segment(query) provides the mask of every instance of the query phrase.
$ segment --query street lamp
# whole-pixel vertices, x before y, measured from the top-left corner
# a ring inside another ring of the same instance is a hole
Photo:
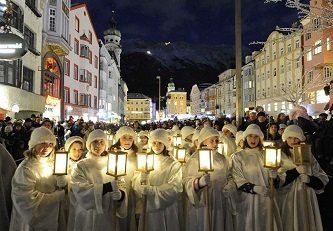
[[[161,93],[161,77],[160,76],[156,76],[156,80],[157,78],[159,82],[159,90],[158,88],[159,93],[157,94],[159,94],[158,99],[158,109],[159,121],[160,119],[160,107]]]

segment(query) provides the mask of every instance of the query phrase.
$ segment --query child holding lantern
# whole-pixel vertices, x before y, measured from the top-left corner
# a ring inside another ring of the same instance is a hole
[[[183,171],[183,183],[187,197],[185,204],[185,230],[211,231],[212,230],[233,230],[232,214],[231,213],[228,201],[231,195],[236,189],[235,185],[231,178],[230,167],[225,157],[216,151],[218,146],[219,138],[219,132],[211,127],[205,127],[201,129],[198,138],[198,148],[202,148],[204,146],[213,152],[213,172],[203,174],[198,171],[199,167],[198,154],[199,156],[199,150],[196,151],[185,165]]]
[[[72,181],[70,180],[71,174],[75,164],[81,159],[82,159],[82,155],[84,148],[85,141],[79,136],[73,136],[69,138],[66,141],[64,148],[66,152],[68,152],[69,157],[68,164],[68,175],[67,173],[68,182]],[[65,200],[64,204],[66,213],[68,214],[66,218],[67,218],[67,225],[68,229],[66,230],[73,230],[74,226],[75,210],[76,205],[77,207],[77,203],[74,197],[74,193],[69,193],[69,196],[67,200]],[[68,187],[68,191],[72,191],[69,183]]]
[[[93,231],[105,230],[107,228],[111,230],[118,230],[117,225],[117,220],[116,216],[125,218],[127,210],[127,197],[124,189],[118,187],[118,182],[113,176],[107,175],[107,166],[108,158],[106,150],[107,150],[107,136],[102,130],[98,129],[91,132],[88,137],[86,143],[86,147],[88,151],[86,158],[78,162],[73,168],[71,178],[71,189],[75,200],[74,203],[78,204],[75,208],[75,214],[73,218],[74,222],[74,226],[73,230],[87,231],[95,230]]]
[[[138,148],[140,151],[148,149],[149,132],[147,131],[140,131],[138,134],[138,140],[137,144]]]
[[[65,190],[61,189],[66,186],[67,182],[65,177],[57,177],[53,175],[54,167],[54,154],[56,142],[56,138],[48,128],[44,127],[38,127],[32,133],[28,144],[30,149],[25,152],[25,158],[16,171],[12,180],[12,192],[13,208],[10,226],[10,230],[66,230],[66,225],[64,221],[60,219],[63,211],[59,209],[61,203],[65,198]]]
[[[301,128],[296,125],[289,125],[285,130],[282,136],[283,142],[284,140],[282,151],[282,167],[278,170],[283,174],[281,178],[283,183],[282,188],[280,188],[277,195],[279,207],[283,224],[283,230],[291,230],[296,231],[307,230],[312,231],[323,230],[318,203],[316,195],[323,192],[325,186],[328,182],[328,178],[327,176],[311,153],[307,153],[311,156],[311,162],[306,164],[296,165],[293,161],[293,147],[297,146],[301,142],[305,141],[305,137]]]
[[[115,139],[116,143],[109,149],[115,149],[123,151],[127,153],[127,174],[123,178],[125,181],[127,194],[128,196],[127,217],[120,220],[120,230],[124,230],[137,231],[137,226],[135,216],[135,211],[137,200],[134,193],[131,183],[132,178],[136,169],[136,165],[137,161],[136,153],[138,152],[138,147],[134,144],[136,134],[132,128],[127,126],[121,126],[115,135]]]
[[[157,129],[152,131],[150,135],[149,143],[154,153],[154,170],[149,173],[136,173],[132,180],[133,187],[139,197],[147,196],[145,202],[144,200],[143,208],[138,208],[140,211],[139,230],[144,230],[155,231],[153,230],[164,231],[169,230],[176,231],[180,230],[180,222],[178,214],[178,199],[182,190],[182,178],[181,165],[171,157],[169,156],[168,149],[169,143],[167,130]]]
[[[237,230],[281,230],[282,227],[277,205],[275,198],[269,198],[269,178],[274,178],[274,186],[278,186],[279,182],[276,170],[269,170],[264,167],[264,160],[263,141],[264,135],[258,125],[250,124],[243,133],[244,149],[237,152],[233,155],[232,162],[232,175],[237,187],[241,192],[241,202],[237,204],[238,208],[237,209],[238,215],[237,219],[243,221],[237,223]]]

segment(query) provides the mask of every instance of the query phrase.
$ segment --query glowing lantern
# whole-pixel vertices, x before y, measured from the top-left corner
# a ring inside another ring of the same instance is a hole
[[[219,142],[218,145],[218,153],[223,154],[224,146],[225,145],[221,142]]]
[[[107,172],[107,174],[112,176],[116,178],[116,179],[120,176],[124,176],[126,175],[127,159],[127,154],[128,153],[116,150],[114,151],[110,151],[108,155]]]
[[[64,151],[58,151],[55,153],[54,164],[54,170],[53,174],[56,175],[67,175],[68,165],[68,152]]]
[[[206,173],[210,171],[214,171],[213,166],[213,154],[212,150],[206,148],[202,148],[198,150],[198,154],[199,160],[198,159],[199,165],[199,171],[206,172]]]
[[[181,164],[185,163],[186,151],[186,149],[184,148],[177,148],[176,154],[175,157]]]
[[[137,153],[137,170],[141,172],[147,173],[154,170],[154,153],[149,153],[144,152],[140,153]]]
[[[179,147],[177,146],[181,145],[181,136],[177,135],[179,136],[173,136],[173,146],[175,147]]]
[[[311,150],[311,146],[310,144],[302,143],[301,144],[293,147],[293,161],[295,165],[301,165],[310,164],[311,162],[312,155]]]
[[[274,146],[275,144],[275,142],[270,140],[266,140],[264,141],[263,142],[263,146],[265,147],[270,146]]]
[[[264,166],[264,167],[268,168],[275,169],[279,168],[281,165],[281,149],[277,147],[272,146],[268,146],[266,147],[265,148]]]

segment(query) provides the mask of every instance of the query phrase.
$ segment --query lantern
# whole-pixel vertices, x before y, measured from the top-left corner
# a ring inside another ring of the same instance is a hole
[[[55,151],[54,166],[54,170],[53,174],[56,175],[67,175],[68,165],[68,152],[64,151],[57,151],[56,153]]]
[[[138,171],[147,173],[154,170],[154,153],[149,153],[144,152],[140,153],[137,153],[137,169]]]
[[[270,140],[264,140],[263,143],[264,148],[265,147],[270,146],[274,146],[275,144],[275,142]]]
[[[293,161],[295,165],[299,165],[310,164],[311,162],[312,154],[311,150],[311,146],[310,144],[302,143],[301,144],[293,147]]]
[[[199,160],[198,159],[199,165],[199,171],[206,172],[206,173],[210,171],[214,171],[213,166],[213,154],[212,150],[206,148],[202,148],[198,150],[198,154]]]
[[[173,136],[173,146],[176,146],[174,147],[181,145],[181,136],[177,135],[178,136]]]
[[[186,149],[184,148],[177,148],[176,154],[175,157],[178,161],[179,162],[182,164],[185,163],[186,151]]]
[[[229,155],[228,154],[228,147],[227,143],[224,143],[223,146],[223,152],[225,152],[221,154]]]
[[[116,179],[120,176],[124,176],[126,175],[127,159],[127,154],[128,153],[116,150],[114,151],[110,151],[108,154],[107,171],[107,175],[110,175],[116,178]]]
[[[269,146],[265,147],[264,165],[264,167],[274,169],[278,169],[281,165],[281,149],[277,147],[272,146]]]
[[[218,145],[218,153],[223,154],[224,146],[225,145],[221,142],[219,142]]]

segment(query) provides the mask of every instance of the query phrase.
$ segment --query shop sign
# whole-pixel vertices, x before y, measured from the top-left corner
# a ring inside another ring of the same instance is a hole
[[[25,55],[28,49],[28,47],[24,39],[17,35],[12,33],[0,33],[0,60],[5,60],[9,61],[21,58]]]

